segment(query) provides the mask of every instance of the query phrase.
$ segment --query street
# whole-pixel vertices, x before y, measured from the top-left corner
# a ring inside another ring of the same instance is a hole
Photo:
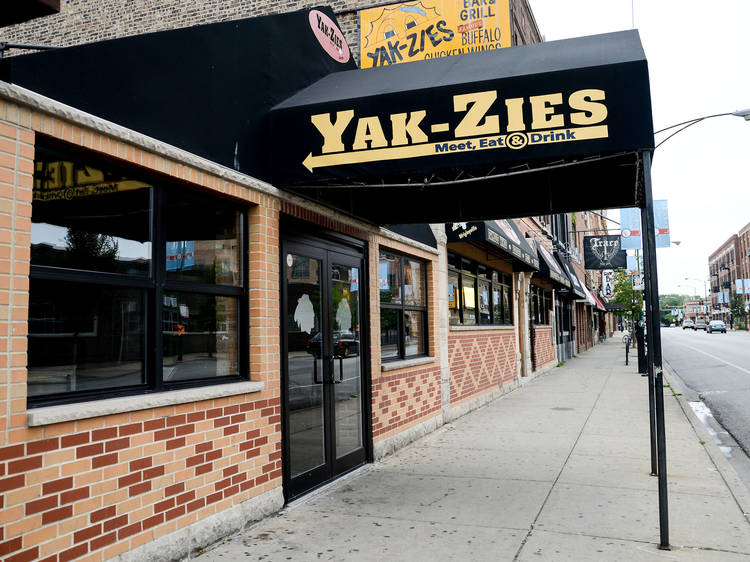
[[[737,441],[746,452],[750,451],[750,366],[750,333],[741,331],[733,332],[708,334],[703,331],[684,330],[679,327],[661,329],[664,359],[667,364],[684,382],[691,390],[695,391],[710,409],[717,420]]]

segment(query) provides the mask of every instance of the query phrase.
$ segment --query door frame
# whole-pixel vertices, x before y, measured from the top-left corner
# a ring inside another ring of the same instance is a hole
[[[337,252],[361,260],[360,285],[360,355],[362,395],[363,443],[366,464],[373,462],[372,405],[371,359],[370,341],[369,264],[368,246],[365,241],[321,228],[293,218],[282,217],[280,224],[279,249],[278,253],[280,304],[279,314],[280,356],[281,418],[282,485],[285,502],[302,496],[317,488],[330,482],[359,467],[360,465],[353,466],[318,484],[303,492],[296,494],[291,494],[290,445],[288,415],[288,346],[286,325],[287,295],[285,290],[285,249],[288,243],[308,245],[321,250]],[[336,463],[335,457],[331,462]]]

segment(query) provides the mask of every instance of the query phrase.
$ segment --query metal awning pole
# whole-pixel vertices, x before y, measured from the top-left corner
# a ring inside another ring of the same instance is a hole
[[[641,209],[643,239],[646,299],[646,315],[648,344],[647,355],[649,378],[654,380],[654,390],[657,448],[660,537],[659,549],[670,550],[669,537],[667,479],[663,383],[662,357],[659,312],[659,298],[657,273],[653,199],[651,177],[651,153],[644,150],[641,154],[643,165],[642,170],[644,182],[644,205]]]

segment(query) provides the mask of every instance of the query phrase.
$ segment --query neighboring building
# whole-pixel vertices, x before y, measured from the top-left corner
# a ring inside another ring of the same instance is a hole
[[[611,331],[597,296],[598,278],[581,268],[580,234],[606,230],[606,222],[591,213],[567,214],[483,222],[482,236],[470,239],[466,223],[378,227],[132,129],[0,81],[0,335],[7,362],[0,370],[0,518],[3,522],[0,551],[8,560],[150,558],[189,556],[203,546],[281,508],[288,501],[390,452],[504,393],[596,343],[601,332]],[[58,14],[3,29],[0,39],[20,43],[70,45],[263,14],[278,10],[278,2],[230,3],[217,0],[150,3],[67,0]],[[512,0],[513,45],[542,40],[526,0]],[[358,44],[357,11],[374,3],[341,1],[333,3],[352,48]],[[316,51],[303,62],[310,82],[327,69]],[[70,86],[107,90],[92,77],[71,76]],[[175,127],[194,116],[150,115]],[[284,4],[293,11],[312,2]],[[307,12],[294,17],[309,27]]]
[[[730,303],[733,297],[738,294],[742,296],[746,307],[750,306],[750,223],[740,230],[739,234],[734,234],[709,256],[708,264],[711,288],[711,319],[723,320],[727,322],[731,321]]]
[[[695,299],[691,300],[686,300],[683,304],[683,321],[688,320],[695,322],[698,320],[705,320],[707,321],[711,319],[708,306],[703,299]]]

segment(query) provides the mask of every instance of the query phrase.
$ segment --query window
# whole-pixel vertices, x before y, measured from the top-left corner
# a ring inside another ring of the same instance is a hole
[[[532,322],[536,325],[545,325],[549,324],[549,315],[552,308],[552,293],[551,291],[532,284],[530,288],[529,303],[530,315]]]
[[[449,321],[451,325],[513,325],[512,295],[512,279],[511,275],[490,269],[480,264],[453,254],[449,254],[448,290],[449,310]]]
[[[386,361],[427,355],[427,327],[426,264],[421,261],[381,250],[379,258],[380,318],[381,324],[381,358]]]
[[[247,377],[246,348],[247,328],[240,312],[247,309],[245,258],[246,212],[226,201],[139,176],[134,171],[118,167],[80,152],[53,146],[37,146],[32,211],[29,311],[28,397],[31,407],[227,382]]]

